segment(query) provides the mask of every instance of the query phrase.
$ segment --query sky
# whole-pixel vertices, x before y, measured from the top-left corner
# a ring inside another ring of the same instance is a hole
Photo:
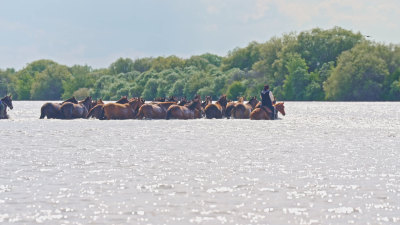
[[[211,53],[225,56],[236,47],[244,47],[253,41],[263,43],[274,37],[279,37],[286,33],[307,31],[317,27],[327,29],[337,26],[369,36],[370,40],[387,44],[400,44],[400,0],[229,0],[57,0],[0,0],[0,69],[10,68],[21,69],[31,62],[40,59],[50,59],[65,65],[89,65],[95,68],[105,68],[120,57],[128,57],[134,60],[138,58],[175,55],[184,58],[205,53]]]

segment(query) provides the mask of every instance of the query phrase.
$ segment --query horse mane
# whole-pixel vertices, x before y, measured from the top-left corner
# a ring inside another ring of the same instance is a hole
[[[62,102],[62,104],[68,102],[69,102],[73,103],[78,104],[78,101],[77,100],[74,96]]]

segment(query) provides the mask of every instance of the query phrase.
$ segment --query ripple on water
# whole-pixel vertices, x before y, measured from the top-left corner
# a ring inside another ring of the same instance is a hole
[[[391,224],[400,222],[400,179],[398,147],[400,143],[399,103],[287,102],[287,116],[277,121],[222,120],[164,121],[105,121],[80,119],[71,121],[38,119],[38,112],[43,102],[15,102],[14,110],[10,112],[12,119],[0,121],[0,141],[2,145],[0,180],[0,222],[6,223],[85,224],[187,224],[191,223],[212,224]]]

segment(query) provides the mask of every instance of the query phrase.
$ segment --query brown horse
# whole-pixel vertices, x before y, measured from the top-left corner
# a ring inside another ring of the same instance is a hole
[[[225,110],[227,103],[226,95],[224,95],[219,98],[219,100],[214,104],[210,104],[205,107],[205,110],[206,118],[210,119],[215,118],[220,119],[218,118],[222,118],[225,114]]]
[[[0,100],[0,119],[8,119],[7,111],[7,107],[9,107],[12,111],[13,107],[12,100],[12,96],[10,95],[8,96],[6,96]]]
[[[101,99],[99,100],[103,103],[101,103],[98,101],[97,105],[96,105],[90,109],[89,114],[88,112],[87,118],[91,118],[93,117],[99,119],[104,119],[102,118],[101,117],[102,113],[104,104],[105,103],[101,101]],[[123,96],[115,103],[124,104],[129,102],[129,100],[127,98],[127,96]]]
[[[92,98],[89,96],[90,97],[86,97],[83,101],[78,102],[77,104],[69,102],[62,104],[61,109],[60,109],[64,119],[82,118],[86,118],[89,110],[91,109]]]
[[[144,100],[140,98],[131,98],[128,103],[121,104],[119,103],[108,103],[103,106],[103,114],[101,117],[109,120],[112,119],[135,119],[138,109],[144,104]]]
[[[151,103],[143,104],[140,108],[137,117],[139,119],[144,119],[142,118],[151,119],[165,119],[168,108],[172,105],[178,104],[175,102],[165,102],[153,103],[155,102]]]
[[[201,100],[200,96],[196,96],[190,103],[183,106],[177,105],[172,105],[168,108],[166,116],[166,119],[191,119],[202,118],[202,113]]]
[[[231,101],[228,102],[226,108],[225,112],[225,116],[229,119],[231,117],[232,111],[237,104],[245,102],[244,101],[244,97],[238,97],[238,101],[237,102]]]
[[[62,119],[63,117],[62,113],[61,112],[61,107],[64,103],[69,102],[73,103],[78,104],[78,102],[75,97],[72,97],[60,103],[45,103],[41,108],[41,112],[40,119],[44,119],[47,116],[48,119],[53,119],[51,118],[58,119]]]
[[[250,118],[250,114],[255,108],[259,101],[257,100],[256,96],[253,96],[247,103],[241,102],[239,102],[235,104],[232,110],[232,117],[236,119],[248,119]]]
[[[260,108],[257,108],[252,111],[250,115],[250,119],[253,120],[270,120],[271,118],[271,111],[268,107],[264,106],[260,106]],[[274,106],[276,109],[278,111],[283,115],[285,116],[284,103],[285,102],[280,102],[282,103],[276,103]]]

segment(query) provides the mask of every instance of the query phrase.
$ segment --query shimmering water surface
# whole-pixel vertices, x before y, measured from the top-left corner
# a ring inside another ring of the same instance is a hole
[[[144,120],[112,121],[86,120],[38,120],[41,102],[14,102],[14,110],[9,111],[11,120],[0,120],[0,222],[15,224],[45,223],[50,224],[284,224],[400,224],[400,103],[285,102],[287,116],[275,121],[223,120],[209,120],[203,119],[187,121]]]

